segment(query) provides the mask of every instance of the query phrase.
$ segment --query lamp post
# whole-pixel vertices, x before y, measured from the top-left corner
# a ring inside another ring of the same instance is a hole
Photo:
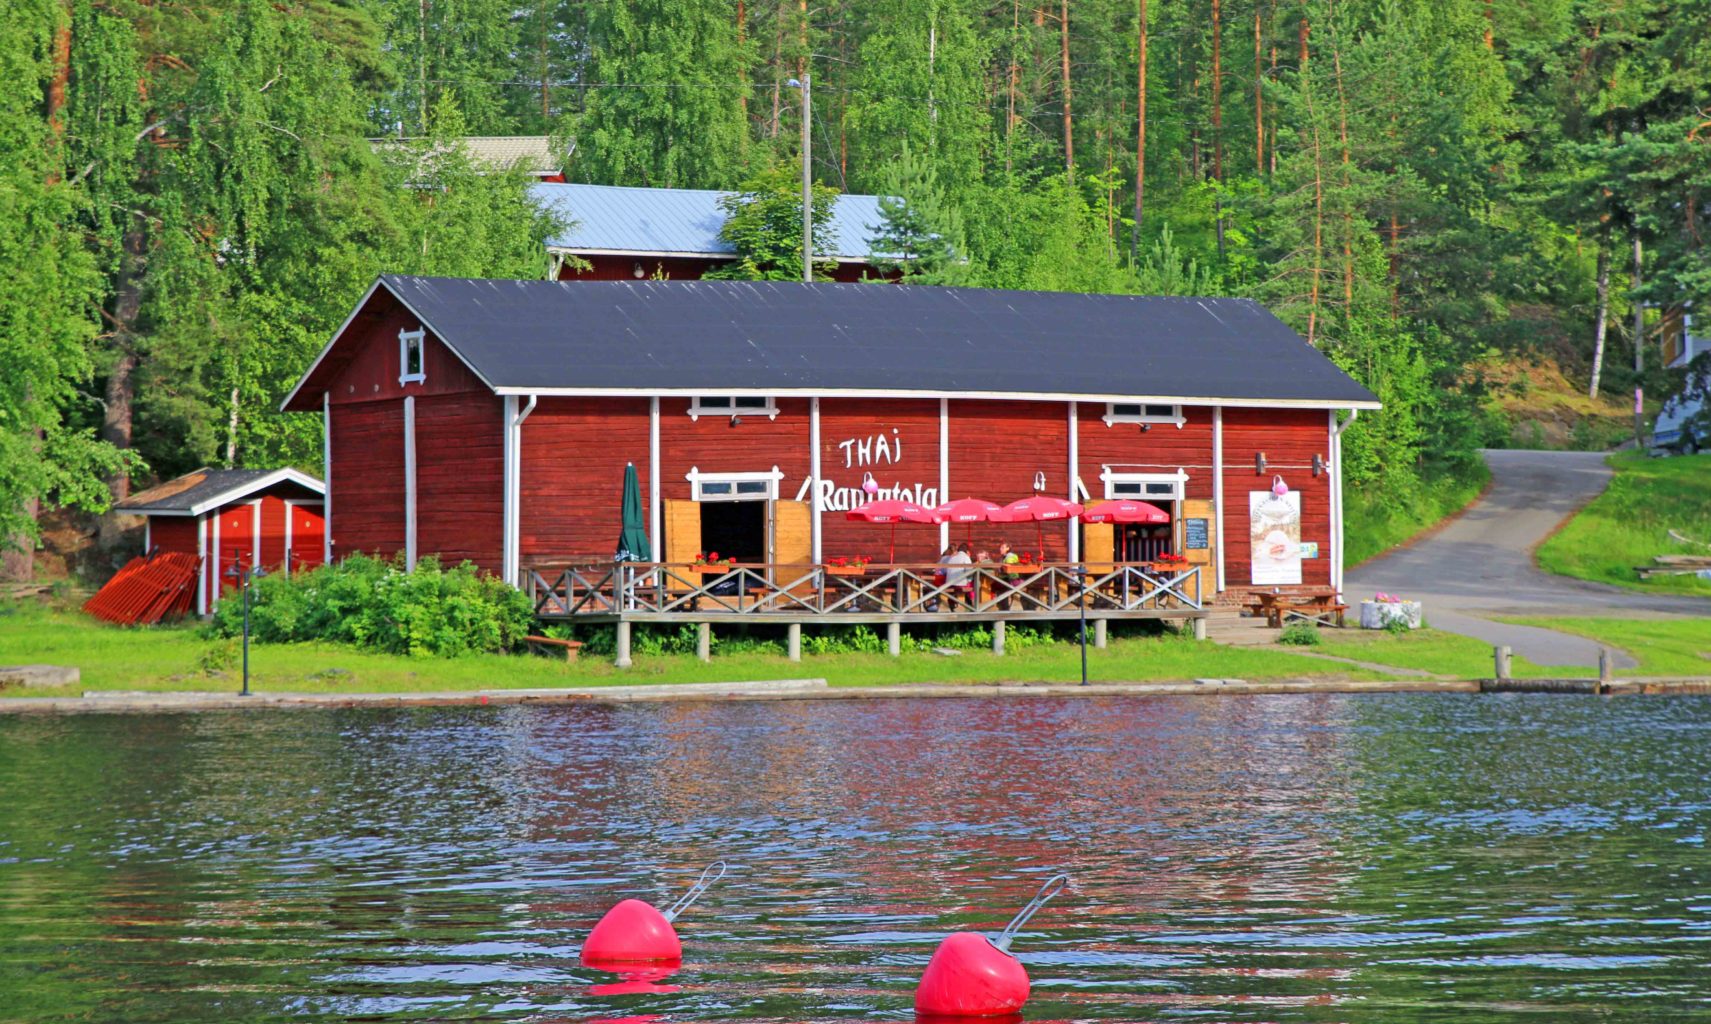
[[[804,283],[812,282],[812,265],[811,261],[812,241],[811,147],[811,77],[805,73],[801,80],[789,79],[788,85],[801,91],[802,101],[801,158],[803,220],[802,224],[803,278]]]
[[[232,567],[223,574],[236,581],[242,593],[243,615],[242,640],[242,683],[241,696],[250,696],[250,682],[249,661],[251,584],[254,579],[267,576],[266,570],[260,567],[245,568],[241,556],[235,557]]]

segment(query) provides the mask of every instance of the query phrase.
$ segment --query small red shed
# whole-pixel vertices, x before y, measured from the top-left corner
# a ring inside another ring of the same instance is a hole
[[[216,606],[225,582],[223,574],[236,563],[287,573],[300,567],[324,564],[329,559],[323,509],[325,485],[318,479],[292,468],[271,470],[203,468],[131,496],[116,506],[118,511],[145,517],[144,552],[167,551],[193,553],[203,561],[195,599],[197,614],[207,614]]]

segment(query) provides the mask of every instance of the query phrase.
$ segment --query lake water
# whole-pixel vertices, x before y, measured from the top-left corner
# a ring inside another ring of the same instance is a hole
[[[1711,1019],[1711,699],[1394,695],[729,703],[0,719],[0,1020],[167,1022],[300,1020],[667,1021],[910,1020],[913,985],[937,940],[954,927],[998,928],[1051,872],[1069,871],[1075,885],[1038,915],[1015,945],[1035,982],[1031,1021],[1637,1022]],[[613,977],[578,966],[578,942],[603,910],[623,895],[667,902],[719,856],[732,873],[681,920],[686,962],[658,991],[608,994]]]

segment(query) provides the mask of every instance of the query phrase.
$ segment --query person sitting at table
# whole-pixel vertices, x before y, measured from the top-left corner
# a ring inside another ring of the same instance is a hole
[[[955,544],[945,547],[937,563],[942,567],[933,573],[932,582],[935,588],[944,586],[947,581],[947,571],[943,566],[950,564],[955,551]],[[935,597],[926,605],[929,611],[939,611],[939,600]]]
[[[956,547],[943,561],[946,566],[945,575],[950,597],[950,604],[954,609],[960,600],[967,608],[972,587],[972,571],[967,568],[959,568],[972,565],[969,543],[965,542]]]
[[[1000,564],[1009,565],[1019,563],[1019,556],[1015,554],[1009,541],[1001,541],[999,547],[997,560]]]

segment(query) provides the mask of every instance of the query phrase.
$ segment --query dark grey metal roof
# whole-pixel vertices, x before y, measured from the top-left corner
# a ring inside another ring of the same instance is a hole
[[[146,513],[195,515],[278,484],[288,482],[320,495],[325,491],[319,480],[293,469],[216,469],[202,468],[133,495],[114,505],[115,509],[133,514]]]
[[[1239,299],[1116,296],[868,284],[695,281],[635,282],[473,280],[385,275],[380,281],[493,388],[502,393],[653,393],[725,391],[832,395],[842,393],[1167,400],[1323,407],[1375,407],[1377,399],[1258,303]]]
[[[557,213],[570,225],[545,240],[548,248],[578,252],[662,253],[721,258],[735,256],[735,248],[718,236],[728,216],[718,202],[731,193],[719,191],[599,185],[579,183],[538,183],[529,187],[531,198]],[[877,195],[843,194],[834,200],[827,230],[831,258],[863,262],[873,258],[871,241],[882,222]]]

